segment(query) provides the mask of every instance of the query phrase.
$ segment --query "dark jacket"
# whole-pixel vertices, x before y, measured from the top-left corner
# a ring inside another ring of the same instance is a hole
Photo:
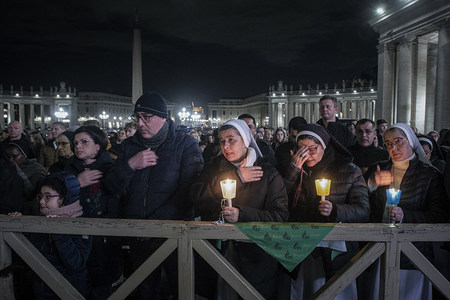
[[[234,207],[239,208],[239,217],[238,222],[285,222],[288,218],[287,197],[282,178],[266,158],[259,158],[254,165],[261,165],[263,172],[263,176],[260,181],[246,183],[242,183],[237,173],[236,167],[225,159],[223,155],[219,155],[211,164],[206,165],[200,176],[195,181],[191,189],[191,193],[197,212],[201,217],[203,221],[214,221],[218,219],[221,209],[222,192],[220,186],[220,181],[226,179],[236,179],[236,198],[232,199]],[[236,263],[237,270],[267,299],[275,299],[275,292],[277,288],[277,277],[279,266],[276,260],[254,243],[249,243],[233,241],[228,241],[227,256],[231,261]]]
[[[400,187],[401,192],[400,203],[397,205],[402,208],[404,214],[403,223],[432,223],[447,222],[448,200],[445,194],[442,177],[435,168],[420,161],[417,156],[411,162],[402,180]],[[370,193],[371,216],[370,222],[381,222],[382,220],[386,202],[386,190],[390,186],[382,186]],[[433,251],[430,243],[414,243],[417,248],[431,261],[433,261]],[[392,164],[392,160],[378,163],[381,170],[391,170]],[[412,268],[411,263],[406,259],[402,258],[401,267],[405,269]],[[366,179],[372,176],[376,170],[376,166],[372,166],[365,175]]]
[[[56,150],[53,143],[53,139],[49,141],[44,145],[42,147],[39,154],[38,160],[40,164],[41,164],[47,169],[56,162],[57,162],[59,158],[57,148]]]
[[[383,161],[389,159],[389,153],[385,150],[381,148],[373,146],[373,144],[367,147],[362,146],[356,143],[355,144],[347,148],[354,158],[353,163],[357,165],[361,169],[364,174],[368,167],[379,161]]]
[[[136,132],[134,136],[124,141],[122,151],[106,179],[106,186],[111,192],[119,194],[126,191],[124,217],[138,219],[177,220],[190,220],[193,216],[193,206],[188,193],[193,177],[200,172],[203,166],[202,154],[197,140],[191,136],[182,128],[168,118],[169,130],[166,140],[156,149],[152,149],[158,157],[157,165],[139,170],[132,170],[128,163],[129,159],[139,152],[146,149],[139,140],[140,133]]]
[[[64,234],[30,234],[28,237],[31,242],[68,281],[84,296],[87,297],[90,285],[89,286],[88,274],[86,264],[89,256],[91,244],[91,240],[89,236],[72,235]],[[33,282],[33,289],[37,299],[59,299],[49,287],[43,283],[43,281],[35,275]]]
[[[67,165],[69,165],[73,163],[75,158],[75,155],[72,156],[68,158],[60,157],[59,157],[58,161],[51,165],[48,169],[49,173],[51,174],[56,172],[60,172],[65,170]]]
[[[44,256],[84,297],[88,296],[90,288],[87,267],[87,263],[91,247],[91,237],[87,236],[64,234],[36,234],[30,233],[28,237],[30,241]],[[64,196],[63,205],[69,205],[79,200],[80,188],[80,184],[74,175],[66,173],[57,173],[52,175],[63,180],[66,188],[66,192]],[[36,299],[59,299],[53,291],[36,275],[34,275],[33,288]]]
[[[1,181],[0,190],[0,214],[7,214],[11,212],[21,212],[23,203],[22,194],[24,184],[22,178],[17,174],[16,167],[0,159],[0,183]]]
[[[121,246],[119,237],[94,236],[92,239],[92,247],[88,262],[88,269],[93,295],[102,295],[106,297],[112,292],[111,284],[120,278],[121,272],[121,261],[120,254]],[[109,193],[105,188],[105,183],[102,179],[99,183],[81,188],[80,195],[80,203],[83,208],[83,217],[94,218],[114,218],[118,217],[119,211],[119,196]],[[109,171],[112,165],[112,161],[108,151],[104,151],[92,164],[85,166],[82,161],[75,157],[72,163],[66,165],[65,170],[77,176],[86,169],[95,170],[100,170],[103,174],[103,179]]]
[[[108,193],[106,189],[104,179],[98,183],[81,188],[80,197],[80,203],[83,208],[83,217],[93,217],[97,218],[102,217],[113,218],[118,217],[119,209],[119,200],[117,194]],[[65,170],[77,176],[86,169],[95,170],[100,170],[103,174],[103,179],[112,167],[112,159],[111,159],[108,151],[105,151],[96,161],[89,165],[84,165],[82,161],[75,157],[72,162],[65,166]]]
[[[321,161],[311,168],[304,166],[302,170],[299,169],[290,164],[284,175],[286,187],[288,191],[290,221],[299,222],[327,222],[336,223],[340,222],[349,223],[367,222],[369,219],[370,210],[368,198],[368,190],[360,169],[355,164],[351,163],[351,156],[338,153],[329,145]],[[327,248],[317,248],[311,255],[318,255],[322,256],[326,278],[330,278],[334,273],[345,265],[359,250],[358,242],[346,242],[347,252],[341,254],[332,260],[331,257],[332,251]],[[331,213],[328,217],[320,214],[318,208],[320,197],[316,195],[315,180],[323,178],[331,179],[330,195],[325,198],[333,203],[333,207]],[[301,180],[301,189],[296,205],[294,200],[296,192],[299,186]],[[304,176],[300,176],[302,171]]]
[[[350,158],[344,157],[334,151],[327,152],[324,156],[321,161],[311,168],[304,166],[303,170],[296,168],[291,163],[284,176],[285,182],[289,197],[290,220],[297,222],[350,222],[355,223],[368,221],[370,212],[367,186],[359,168],[354,164],[350,162]],[[316,195],[315,180],[324,178],[331,179],[330,195],[325,198],[333,203],[333,208],[330,216],[326,217],[319,214],[318,205],[321,197]],[[301,170],[303,172],[301,192],[297,205],[293,206],[295,194],[299,185],[301,178]],[[327,149],[333,150],[329,147]]]
[[[328,122],[328,126],[326,127],[330,134],[334,136],[340,144],[341,143],[344,147],[348,147],[352,145],[356,142],[356,137],[349,131],[345,125],[340,122],[338,118],[336,118],[336,122]],[[324,127],[325,127],[324,123],[322,118],[316,123],[318,124]]]
[[[225,159],[223,155],[220,155],[210,164],[205,167],[200,175],[193,184],[191,190],[191,196],[194,202],[197,214],[201,216],[203,220],[208,220],[212,221],[218,219],[221,208],[220,202],[222,198],[222,194],[220,186],[220,181],[226,179],[236,179],[236,198],[233,199],[233,206],[240,208],[239,218],[239,222],[284,222],[288,220],[287,197],[282,178],[278,172],[268,163],[266,159],[258,159],[255,165],[261,165],[263,169],[264,174],[260,181],[246,183],[242,183],[237,173],[236,167]]]

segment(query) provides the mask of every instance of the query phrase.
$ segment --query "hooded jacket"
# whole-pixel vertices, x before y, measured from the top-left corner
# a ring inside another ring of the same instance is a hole
[[[92,238],[88,236],[61,234],[29,234],[28,237],[30,241],[44,256],[83,296],[87,297],[90,287],[87,268],[87,261],[90,253]],[[63,181],[66,187],[66,195],[64,195],[63,205],[69,205],[79,200],[80,188],[80,184],[75,176],[66,172],[60,172],[50,175],[58,178]],[[59,299],[56,295],[38,276],[34,274],[33,283],[33,289],[37,299]]]

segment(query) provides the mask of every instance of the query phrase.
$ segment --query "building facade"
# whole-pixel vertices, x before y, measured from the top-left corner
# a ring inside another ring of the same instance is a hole
[[[4,129],[12,121],[16,120],[22,123],[25,128],[32,130],[39,128],[46,128],[51,127],[51,123],[57,121],[62,121],[68,125],[77,123],[77,90],[70,87],[66,88],[65,83],[61,82],[59,87],[51,87],[50,90],[44,90],[42,86],[38,90],[34,90],[32,86],[26,92],[22,86],[18,90],[11,86],[7,91],[0,83],[0,106],[3,112],[0,118],[0,128]]]
[[[433,129],[439,130],[450,126],[450,14],[450,2],[446,0],[434,0],[396,1],[387,1],[386,7],[378,9],[379,15],[369,23],[379,35],[378,56],[378,100],[376,106],[376,117],[382,117],[390,123],[405,123],[417,127],[420,132],[428,132]]]
[[[289,88],[280,80],[276,86],[269,86],[269,92],[263,93],[243,99],[221,99],[217,102],[208,104],[208,119],[212,127],[218,127],[229,119],[236,118],[241,114],[248,113],[254,116],[258,126],[263,126],[276,128],[281,127],[287,128],[290,119],[296,116],[302,116],[309,122],[315,122],[320,119],[319,106],[319,99],[326,94],[334,96],[338,99],[339,117],[346,119],[375,118],[375,109],[377,97],[376,87],[372,86],[373,82],[365,82],[360,80],[358,84],[352,82],[348,88],[344,82],[339,89],[336,84],[333,88],[328,88],[327,83],[321,88],[318,84],[314,90],[309,86],[305,90],[300,85],[298,90],[294,90],[292,84]]]

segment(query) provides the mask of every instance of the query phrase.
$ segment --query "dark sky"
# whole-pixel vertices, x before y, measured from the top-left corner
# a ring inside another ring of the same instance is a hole
[[[132,29],[137,7],[141,29],[144,90],[158,91],[170,101],[188,105],[192,101],[203,104],[227,97],[244,97],[268,91],[269,85],[276,85],[278,80],[295,87],[327,83],[331,86],[345,79],[357,78],[364,74],[376,77],[377,53],[377,35],[367,23],[373,16],[374,8],[369,0],[316,0],[308,1],[248,0],[206,1],[186,0],[143,1],[127,0],[93,0],[63,1],[57,0],[23,1],[17,0],[0,3],[0,81],[4,89],[9,89],[12,83],[16,89],[22,84],[27,91],[32,84],[36,91],[41,84],[46,90],[62,81],[80,91],[108,92],[131,96]]]

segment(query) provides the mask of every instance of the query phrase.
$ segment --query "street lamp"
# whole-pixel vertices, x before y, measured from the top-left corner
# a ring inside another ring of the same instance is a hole
[[[182,108],[182,111],[178,113],[179,116],[183,124],[185,120],[186,119],[190,116],[190,114],[187,110],[186,112],[186,108]]]
[[[68,112],[65,112],[63,108],[61,107],[60,106],[59,110],[54,113],[54,114],[58,119],[60,121],[68,116]]]
[[[109,118],[109,115],[105,113],[107,112],[103,111],[99,116],[101,120],[102,118],[102,126],[104,129],[105,125],[105,120]]]

